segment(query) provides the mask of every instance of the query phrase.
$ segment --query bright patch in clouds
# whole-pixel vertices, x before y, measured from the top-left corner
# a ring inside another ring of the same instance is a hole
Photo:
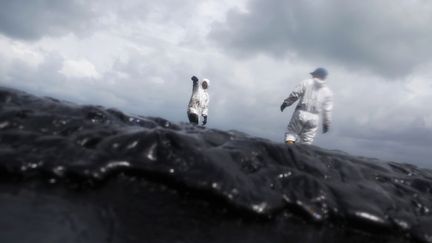
[[[67,77],[67,78],[72,79],[88,78],[92,79],[96,79],[101,78],[101,76],[97,71],[94,65],[90,62],[87,60],[84,59],[80,60],[67,60],[63,62],[63,66],[59,71],[59,72]]]

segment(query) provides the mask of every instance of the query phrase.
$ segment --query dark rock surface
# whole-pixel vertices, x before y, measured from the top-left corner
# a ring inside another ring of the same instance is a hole
[[[119,242],[215,242],[315,242],[432,242],[432,171],[405,164],[355,157],[341,152],[324,150],[313,146],[289,146],[231,131],[223,131],[173,124],[163,119],[127,115],[116,110],[93,106],[79,106],[49,98],[40,98],[12,89],[0,88],[0,242]]]

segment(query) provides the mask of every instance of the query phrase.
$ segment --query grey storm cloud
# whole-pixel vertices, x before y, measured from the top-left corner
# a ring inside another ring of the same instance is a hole
[[[37,40],[45,36],[61,36],[69,33],[73,33],[79,36],[90,34],[108,27],[105,22],[108,18],[113,17],[122,21],[131,21],[144,22],[149,18],[158,18],[163,22],[176,22],[185,20],[192,13],[196,3],[191,0],[176,0],[142,1],[136,0],[128,1],[106,0],[95,0],[91,1],[79,0],[34,0],[30,1],[22,0],[0,0],[0,33],[13,38],[24,40]]]
[[[320,62],[331,61],[351,69],[365,69],[384,76],[391,77],[398,75],[405,75],[418,65],[431,60],[432,49],[429,47],[432,42],[432,33],[430,29],[432,22],[432,1],[400,1],[386,0],[380,1],[370,0],[356,1],[334,0],[301,1],[291,0],[250,0],[248,12],[232,11],[228,16],[226,22],[215,24],[209,36],[222,46],[237,55],[245,57],[260,53],[264,53],[279,57],[287,55],[297,55],[308,61]]]
[[[85,33],[91,24],[93,13],[89,5],[85,5],[85,1],[69,0],[34,0],[30,1],[22,0],[0,0],[0,31],[4,34],[11,37],[26,40],[35,40],[47,35],[53,36],[57,36],[73,32],[79,34]]]

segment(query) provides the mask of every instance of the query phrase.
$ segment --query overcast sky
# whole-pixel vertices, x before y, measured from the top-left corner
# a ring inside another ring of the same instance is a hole
[[[134,114],[163,117],[176,122],[187,121],[186,108],[190,96],[192,75],[211,80],[210,95],[209,128],[234,129],[281,142],[293,108],[281,113],[278,108],[297,83],[309,77],[308,73],[319,66],[326,67],[330,73],[328,82],[335,94],[334,120],[330,135],[318,136],[316,145],[364,156],[411,163],[432,169],[432,47],[432,0],[367,0],[357,1],[335,0],[165,0],[154,1],[147,0],[33,0],[0,0],[0,85],[17,88],[42,96],[50,96],[83,104],[94,104],[117,108]]]

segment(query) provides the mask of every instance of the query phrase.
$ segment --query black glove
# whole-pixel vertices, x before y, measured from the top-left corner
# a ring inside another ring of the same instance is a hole
[[[285,102],[284,101],[280,108],[281,110],[282,113],[287,106],[288,108],[288,104]]]
[[[323,134],[327,133],[329,130],[329,125],[327,124],[323,124]]]
[[[207,124],[207,116],[203,115],[203,119],[204,117],[202,124],[203,126]]]
[[[195,82],[198,82],[199,81],[197,77],[196,76],[192,76],[191,80]]]

